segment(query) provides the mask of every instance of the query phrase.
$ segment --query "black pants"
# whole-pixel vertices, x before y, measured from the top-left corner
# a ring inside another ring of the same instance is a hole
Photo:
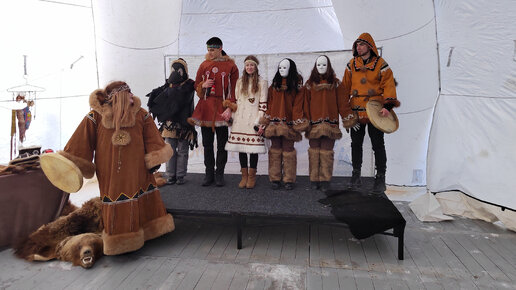
[[[377,173],[381,174],[385,174],[386,170],[386,164],[387,160],[384,142],[384,133],[375,127],[370,123],[367,124],[368,133],[370,137],[374,153],[375,161],[375,165]],[[363,142],[365,134],[365,130],[366,124],[360,124],[360,129],[356,131],[351,128],[351,136],[352,160],[353,170],[360,170],[362,165],[363,147]]]
[[[257,168],[258,158],[258,154],[254,153],[251,153],[250,156],[249,160],[250,166],[248,167],[255,169]],[[247,168],[248,166],[247,157],[247,153],[239,153],[239,159],[241,167],[242,168]]]
[[[215,165],[214,148],[214,135],[217,134],[217,145],[216,168],[216,172],[223,174],[224,170],[227,160],[227,151],[225,150],[225,146],[228,139],[228,126],[223,126],[221,127],[215,127],[215,132],[213,132],[211,127],[201,127],[202,141],[204,149],[204,162],[206,169],[206,173],[213,174]]]

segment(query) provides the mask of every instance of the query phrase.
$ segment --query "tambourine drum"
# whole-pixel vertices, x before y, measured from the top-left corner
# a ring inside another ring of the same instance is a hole
[[[372,100],[367,102],[366,109],[367,114],[370,121],[375,127],[385,133],[392,133],[396,131],[399,127],[399,121],[395,113],[392,109],[387,117],[382,117],[380,114],[380,110],[384,107],[381,103],[377,101]]]
[[[62,190],[69,193],[73,193],[79,191],[83,184],[83,176],[80,170],[73,162],[61,155],[57,153],[47,153],[40,156],[40,164],[43,171],[46,176],[53,185]]]

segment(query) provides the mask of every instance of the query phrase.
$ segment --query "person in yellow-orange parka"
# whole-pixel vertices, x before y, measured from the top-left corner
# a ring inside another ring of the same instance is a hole
[[[372,36],[368,33],[362,33],[354,43],[352,48],[354,56],[347,65],[342,82],[348,95],[350,95],[350,102],[352,109],[358,113],[359,122],[351,131],[352,144],[351,142],[353,172],[349,187],[355,189],[361,186],[360,180],[362,160],[362,147],[366,125],[371,141],[375,158],[376,175],[373,191],[378,192],[383,192],[386,188],[385,183],[386,161],[387,163],[384,141],[384,133],[373,126],[369,121],[366,111],[366,105],[368,101],[373,100],[379,101],[383,104],[383,108],[380,112],[384,117],[388,115],[390,110],[394,107],[398,107],[400,103],[397,99],[395,82],[392,71],[387,63],[379,54]]]

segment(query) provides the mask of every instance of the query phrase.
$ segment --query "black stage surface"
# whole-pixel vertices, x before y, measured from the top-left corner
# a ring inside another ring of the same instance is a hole
[[[332,191],[326,194],[318,190],[311,190],[308,176],[298,176],[293,190],[272,190],[267,175],[257,176],[256,188],[252,189],[239,189],[238,184],[242,176],[234,174],[225,174],[226,185],[222,187],[211,186],[202,188],[201,184],[204,174],[189,173],[186,178],[187,183],[182,185],[167,185],[160,188],[162,198],[168,212],[175,216],[199,216],[230,217],[234,219],[237,230],[237,248],[242,248],[241,235],[242,227],[245,226],[245,218],[265,218],[297,220],[301,220],[309,222],[328,223],[347,225],[354,236],[358,238],[366,238],[376,233],[392,235],[398,238],[398,258],[403,260],[403,236],[405,221],[399,212],[389,199],[383,194],[370,193],[375,179],[371,177],[363,177],[361,192],[345,190],[350,177],[334,177],[332,181]],[[392,232],[384,232],[391,228]]]

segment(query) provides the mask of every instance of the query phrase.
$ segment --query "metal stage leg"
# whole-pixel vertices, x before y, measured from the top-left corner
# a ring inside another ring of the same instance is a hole
[[[245,217],[243,217],[243,216],[238,214],[233,216],[237,229],[237,249],[242,249],[242,229],[245,224]]]
[[[394,236],[398,238],[398,259],[400,260],[404,260],[404,230],[405,226],[401,226],[394,228],[393,233]]]

